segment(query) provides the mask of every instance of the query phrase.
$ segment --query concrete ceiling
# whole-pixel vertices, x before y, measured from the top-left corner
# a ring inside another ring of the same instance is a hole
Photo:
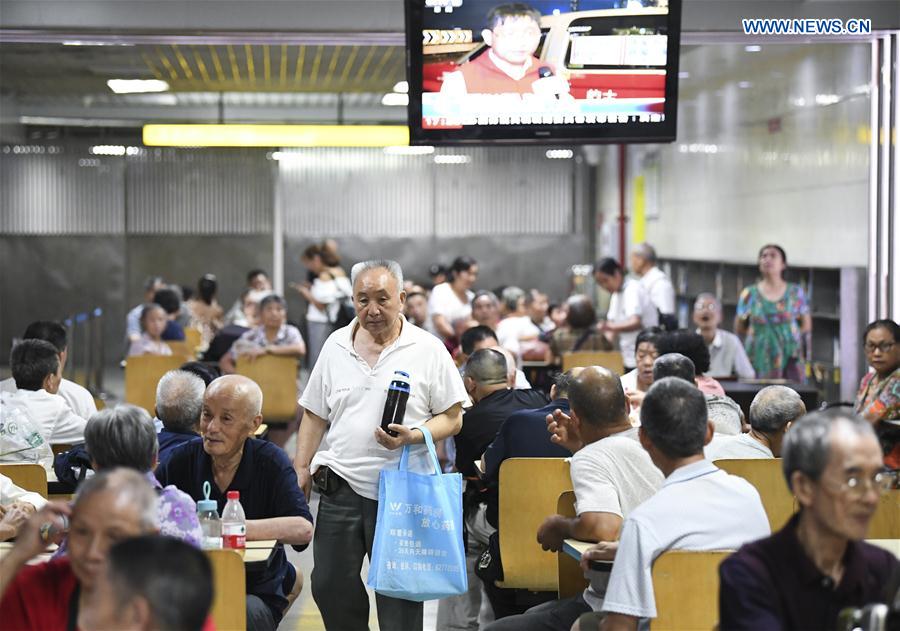
[[[104,127],[136,127],[148,121],[235,122],[404,122],[406,108],[381,106],[380,97],[405,77],[404,2],[393,0],[3,0],[0,15],[0,124],[8,137],[10,124],[90,125]],[[900,0],[683,0],[683,42],[738,40],[741,17],[871,18],[875,29],[900,28]],[[104,84],[109,78],[156,78],[166,80],[172,88],[167,94],[116,96]],[[75,40],[87,45],[64,45]]]

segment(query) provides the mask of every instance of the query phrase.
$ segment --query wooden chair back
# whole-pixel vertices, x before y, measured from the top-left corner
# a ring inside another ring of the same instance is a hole
[[[564,372],[575,367],[600,366],[609,369],[621,377],[625,372],[623,358],[621,352],[617,351],[577,351],[579,352],[562,353],[562,369]]]
[[[291,421],[296,417],[298,393],[297,384],[298,366],[296,358],[270,355],[264,355],[252,360],[246,357],[238,357],[236,364],[236,372],[253,380],[259,385],[263,393],[263,420],[268,424]]]
[[[504,581],[498,583],[501,587],[520,588],[536,591],[558,591],[558,563],[555,555],[543,550],[536,540],[537,529],[549,515],[555,515],[560,494],[572,488],[568,460],[561,458],[512,458],[504,461],[500,467],[499,488],[499,543],[504,576]]]
[[[758,491],[772,531],[780,530],[797,509],[796,502],[785,481],[780,457],[773,459],[730,459],[716,460],[714,464],[729,473],[746,479]]]
[[[652,579],[657,612],[657,617],[651,621],[651,631],[710,630],[717,626],[719,615],[719,583],[718,566],[733,551],[693,551],[671,550],[659,556],[653,564]]]
[[[900,489],[894,489],[883,494],[880,498],[878,508],[869,526],[867,538],[872,539],[900,539]]]
[[[216,629],[222,631],[246,631],[246,583],[244,563],[242,558],[238,552],[228,549],[205,550],[205,552],[212,565],[214,593],[212,609],[210,613]]]
[[[195,359],[196,359],[195,347],[193,347],[186,341],[165,341],[166,345],[171,349],[173,356],[184,358],[181,363]]]
[[[27,491],[37,493],[46,499],[48,495],[47,473],[41,464],[27,463],[19,463],[11,464],[0,464],[0,473],[8,478],[17,486]]]
[[[187,327],[184,329],[185,337],[185,342],[191,353],[193,355],[202,343],[202,335],[199,329],[191,327]]]
[[[127,358],[125,370],[125,401],[145,409],[152,415],[154,411],[157,384],[162,376],[171,370],[177,369],[186,361],[185,357],[178,355],[165,356],[153,355],[141,355]]]
[[[561,550],[558,554],[558,593],[560,599],[573,597],[582,593],[588,584],[579,561]],[[566,491],[559,495],[557,506],[557,514],[566,517],[572,518],[576,517],[575,502],[575,496],[574,491]]]

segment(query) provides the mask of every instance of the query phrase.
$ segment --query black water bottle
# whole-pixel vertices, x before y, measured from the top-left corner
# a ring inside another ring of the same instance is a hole
[[[389,424],[402,424],[404,419],[406,406],[410,391],[409,378],[409,374],[402,371],[394,371],[394,377],[389,386],[382,419],[381,423],[381,427],[385,432],[394,437],[399,436],[396,431],[387,429]]]

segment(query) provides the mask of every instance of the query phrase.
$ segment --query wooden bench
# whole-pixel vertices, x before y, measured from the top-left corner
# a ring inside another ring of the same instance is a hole
[[[37,493],[46,499],[48,496],[48,491],[47,474],[44,468],[39,464],[28,463],[14,464],[0,464],[0,474],[6,476],[17,486],[27,491]]]
[[[900,489],[893,489],[883,494],[880,498],[878,508],[869,526],[867,538],[874,539],[900,539]]]
[[[253,380],[259,385],[263,393],[263,419],[271,427],[273,423],[286,423],[296,419],[298,394],[297,383],[298,367],[297,358],[269,355],[264,355],[252,360],[245,357],[238,357],[236,364],[236,372]]]
[[[588,585],[579,561],[562,550],[558,554],[558,593],[560,599],[570,598],[582,593]],[[560,494],[557,504],[557,514],[570,518],[576,517],[575,502],[575,496],[574,491],[567,491]]]
[[[165,356],[151,355],[127,357],[125,371],[125,402],[144,408],[153,416],[155,408],[156,391],[157,385],[162,376],[168,372],[179,368],[186,361],[185,357],[177,355]]]
[[[239,552],[228,549],[206,550],[205,553],[212,564],[214,593],[212,608],[210,614],[217,630],[224,631],[244,631],[246,627],[246,583],[244,562]]]
[[[796,511],[797,504],[785,481],[780,457],[773,459],[728,459],[716,460],[714,464],[729,473],[746,479],[758,491],[772,531],[780,530]]]
[[[718,566],[733,551],[693,551],[671,550],[660,555],[653,564],[652,577],[657,613],[657,617],[651,621],[651,631],[661,631],[710,630],[717,626],[719,615],[719,581]]]
[[[580,351],[576,352],[562,353],[562,369],[564,372],[575,367],[600,366],[608,369],[621,377],[625,372],[623,358],[621,352],[617,351]]]
[[[556,514],[560,494],[572,488],[568,460],[560,458],[512,458],[504,461],[500,467],[499,488],[499,544],[504,576],[504,581],[496,583],[501,587],[526,589],[534,591],[558,591],[558,562],[555,554],[544,551],[536,539],[538,528],[548,516]]]

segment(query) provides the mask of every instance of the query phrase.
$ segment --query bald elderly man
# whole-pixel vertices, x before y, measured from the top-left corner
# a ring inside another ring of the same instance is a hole
[[[291,462],[282,450],[270,443],[251,438],[261,422],[262,392],[254,381],[239,375],[227,375],[211,382],[204,395],[200,424],[202,440],[192,441],[173,450],[167,464],[156,472],[162,486],[173,484],[197,500],[204,499],[203,486],[207,480],[211,483],[211,499],[216,500],[221,515],[228,491],[238,491],[246,517],[246,541],[278,539],[279,545],[266,570],[247,574],[247,629],[275,629],[302,582],[295,569],[287,560],[282,544],[293,545],[296,551],[302,551],[313,537],[312,517]]]

